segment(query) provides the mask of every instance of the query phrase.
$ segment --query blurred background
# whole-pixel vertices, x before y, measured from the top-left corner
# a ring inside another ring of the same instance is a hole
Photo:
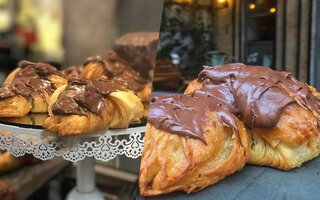
[[[295,77],[320,89],[320,2],[315,0],[194,0],[165,0],[161,26],[154,80],[154,91],[164,91],[183,92],[187,84],[196,77],[203,65],[213,66],[233,62],[241,62],[246,64],[266,66],[276,70],[284,70],[292,72]]]
[[[60,69],[75,65],[81,65],[87,57],[103,53],[115,47],[117,40],[126,33],[135,32],[153,32],[150,49],[157,44],[158,34],[161,20],[163,4],[163,0],[41,0],[0,0],[0,84],[2,84],[8,73],[17,67],[17,62],[23,59],[34,61],[48,62]],[[0,200],[4,200],[3,193],[12,193],[12,198],[7,199],[26,200],[63,200],[71,189],[75,186],[75,180],[76,174],[74,165],[60,158],[56,158],[44,162],[34,159],[31,155],[17,158],[11,156],[8,152],[0,151]],[[97,176],[97,185],[107,199],[130,199],[134,198],[138,189],[137,184],[140,160],[127,158],[123,156],[119,156],[109,162],[96,162],[95,169]],[[119,42],[124,46],[131,43],[130,37]],[[144,47],[150,50],[148,44]]]
[[[103,53],[107,50],[111,49],[115,45],[116,39],[128,32],[143,31],[159,31],[159,26],[161,19],[163,0],[107,0],[70,0],[66,1],[60,0],[0,0],[0,83],[2,83],[7,73],[16,67],[17,60],[26,59],[33,61],[39,61],[48,62],[61,69],[65,68],[72,65],[81,65],[87,57]]]

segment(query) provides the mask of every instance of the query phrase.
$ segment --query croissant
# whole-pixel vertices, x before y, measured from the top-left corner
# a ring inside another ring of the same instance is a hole
[[[220,180],[226,176],[242,168],[245,163],[275,167],[279,169],[286,170],[301,166],[302,163],[317,156],[320,151],[319,121],[320,99],[315,90],[300,82],[287,72],[277,72],[264,67],[252,66],[237,63],[216,67],[205,67],[200,73],[197,80],[192,81],[188,86],[184,95],[176,95],[156,97],[150,101],[150,106],[139,179],[140,193],[145,196],[162,194],[178,190],[189,192],[197,191]],[[208,177],[203,178],[204,170],[219,170]],[[214,151],[210,151],[210,148],[217,148],[222,156]],[[234,158],[230,152],[235,152]],[[231,139],[234,145],[229,144]],[[230,160],[232,164],[226,165]],[[231,138],[229,132],[233,133]]]
[[[217,182],[227,176],[242,168],[245,164],[249,155],[249,143],[250,139],[242,122],[237,120],[239,128],[239,136],[230,128],[222,125],[214,112],[206,112],[206,123],[204,126],[205,131],[203,135],[207,145],[199,140],[177,135],[155,128],[152,124],[148,123],[146,129],[144,148],[141,162],[139,184],[141,194],[145,196],[157,195],[172,192],[177,190],[184,191],[188,193],[198,191]]]
[[[128,63],[124,60],[116,53],[112,51],[108,51],[107,53],[93,57],[88,58],[85,62],[81,76],[87,79],[92,80],[97,80],[102,79],[122,81],[130,90],[134,91],[139,98],[144,102],[148,102],[151,94],[151,87],[147,85],[147,81],[140,77],[140,76],[137,72],[130,67]]]
[[[60,87],[55,91],[50,99],[49,106],[49,118],[47,118],[43,124],[43,128],[51,132],[56,132],[62,136],[83,134],[87,132],[109,128],[123,128],[128,127],[130,123],[139,121],[143,114],[143,106],[140,99],[131,91],[127,89],[120,83],[116,81],[101,80],[97,81],[83,80],[74,80],[65,85]]]
[[[305,162],[319,155],[320,151],[320,137],[318,123],[317,112],[310,111],[299,104],[300,99],[296,103],[287,105],[283,110],[277,123],[274,127],[267,129],[247,126],[248,133],[250,134],[251,145],[248,162],[249,164],[269,166],[284,170],[289,170],[296,167],[300,167]],[[186,94],[191,93],[198,89],[202,88],[203,82],[201,83],[194,79],[188,86],[185,92]],[[291,97],[297,94],[284,85],[281,85]],[[304,89],[308,90],[309,89],[306,85]]]
[[[276,126],[270,129],[263,129],[246,127],[250,136],[250,141],[251,145],[248,162],[250,164],[270,166],[275,167],[279,169],[286,170],[301,166],[302,163],[316,157],[320,151],[320,137],[318,125],[318,119],[308,110],[296,104],[291,104],[284,109]],[[195,85],[199,82],[193,82],[188,86],[193,87],[200,87]],[[188,87],[188,92],[190,91]]]
[[[19,67],[9,74],[5,81],[4,86],[0,90],[0,117],[21,117],[25,116],[28,112],[37,113],[44,113],[48,111],[48,105],[49,99],[54,90],[60,86],[66,84],[67,80],[63,78],[61,73],[57,69],[52,66],[48,64],[42,63],[34,63],[26,61],[22,61],[19,63]]]

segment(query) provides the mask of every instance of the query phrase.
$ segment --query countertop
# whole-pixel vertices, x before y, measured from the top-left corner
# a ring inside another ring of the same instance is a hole
[[[231,175],[214,185],[208,187],[198,193],[186,194],[182,192],[175,192],[170,194],[153,197],[144,197],[138,196],[137,199],[142,200],[146,199],[157,200],[167,199],[174,200],[199,200],[203,199],[207,200],[211,199],[216,200],[272,200],[320,200],[320,156],[314,159],[305,163],[299,168],[294,169],[287,172],[268,167],[264,167],[247,165],[241,170]]]

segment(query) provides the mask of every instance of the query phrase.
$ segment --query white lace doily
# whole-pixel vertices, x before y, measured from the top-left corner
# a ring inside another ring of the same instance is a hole
[[[92,157],[92,156],[99,160],[108,161],[114,158],[118,155],[125,155],[131,158],[136,158],[142,155],[145,126],[125,129],[120,129],[108,130],[79,136],[59,137],[55,134],[47,132],[41,129],[27,128],[3,124],[0,124],[0,149],[5,150],[15,156],[22,156],[26,154],[31,154],[42,160],[52,159],[54,156],[58,156],[62,157],[66,160],[74,162],[82,160],[87,156]]]

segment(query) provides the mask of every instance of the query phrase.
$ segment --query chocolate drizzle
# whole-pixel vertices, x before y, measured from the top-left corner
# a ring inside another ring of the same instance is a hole
[[[236,118],[242,120],[247,126],[264,129],[270,129],[276,125],[284,108],[288,105],[293,103],[297,103],[312,111],[320,114],[320,99],[314,96],[308,86],[294,78],[289,72],[277,72],[265,67],[255,66],[248,66],[238,63],[215,67],[206,67],[199,73],[198,82],[202,84],[202,88],[193,92],[192,94],[184,95],[162,96],[153,98],[150,103],[148,121],[157,128],[168,132],[204,140],[203,135],[203,128],[208,119],[206,115],[207,111],[214,111],[223,125],[233,128],[237,132]]]
[[[83,66],[73,66],[69,67],[66,69],[62,71],[63,75],[69,80],[81,78],[81,74],[83,69]]]
[[[123,90],[127,90],[122,84],[117,81],[99,80],[100,81],[78,80],[73,80],[68,83],[66,88],[59,96],[57,100],[54,104],[52,110],[53,114],[58,115],[69,115],[73,114],[80,115],[86,115],[87,111],[100,115],[101,111],[104,107],[107,98],[110,93],[114,91]]]
[[[13,97],[16,95],[20,95],[30,100],[33,100],[34,95],[38,94],[42,95],[44,90],[50,95],[54,92],[55,88],[54,84],[48,79],[48,76],[53,75],[57,75],[61,76],[61,73],[54,67],[48,64],[39,62],[40,63],[34,63],[24,60],[19,63],[18,67],[21,69],[15,74],[15,76],[11,83],[6,85],[0,89],[0,100],[1,100]]]
[[[141,78],[137,72],[130,67],[128,63],[119,56],[119,55],[112,51],[108,51],[107,53],[93,57],[88,58],[84,63],[84,67],[89,64],[92,63],[99,63],[103,66],[104,72],[104,74],[108,80],[115,80],[123,82],[129,89],[134,91],[135,92],[141,91],[145,86],[146,82],[143,78]]]

